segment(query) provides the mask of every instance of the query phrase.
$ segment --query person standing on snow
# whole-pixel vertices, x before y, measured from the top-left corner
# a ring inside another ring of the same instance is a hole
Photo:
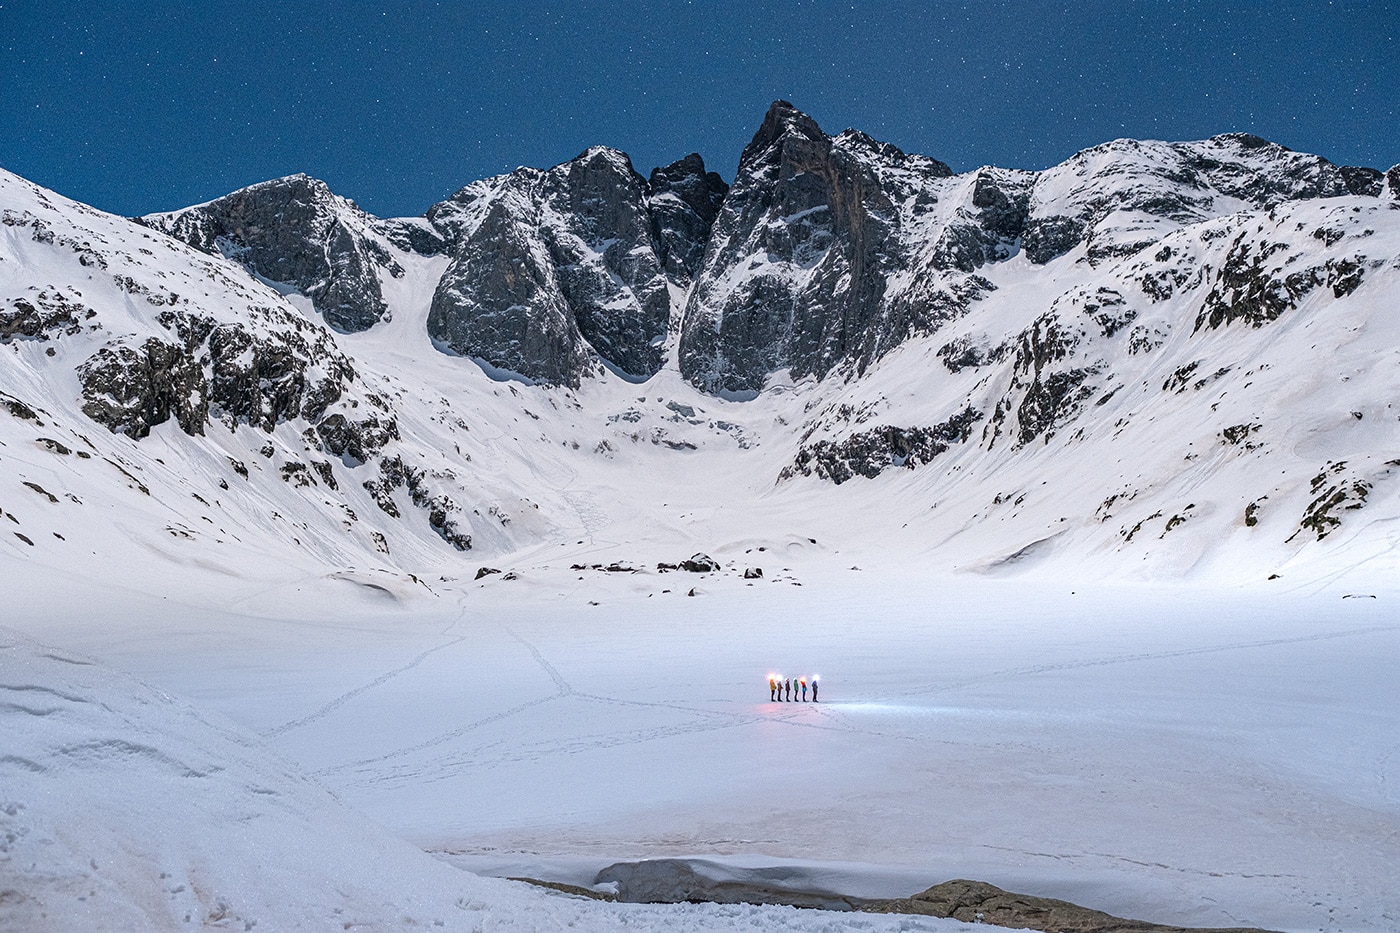
[[[777,700],[777,687],[778,689],[777,681],[775,677],[770,676],[769,680],[770,688],[770,702]]]
[[[790,678],[785,681],[785,687],[787,695],[787,700],[790,702],[792,699],[792,683]]]
[[[819,681],[814,678],[812,684],[812,702],[818,702],[818,693]]]
[[[801,681],[802,701],[806,703],[807,686],[807,682],[804,677]]]

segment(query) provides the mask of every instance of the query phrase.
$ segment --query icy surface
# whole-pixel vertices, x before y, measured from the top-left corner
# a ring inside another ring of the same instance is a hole
[[[19,932],[213,929],[251,930],[412,929],[481,930],[772,930],[832,931],[852,928],[849,915],[745,905],[615,905],[556,895],[527,885],[479,877],[433,859],[369,821],[224,717],[201,712],[153,687],[105,668],[88,658],[49,648],[0,628],[0,717],[6,741],[0,776],[0,930]],[[861,929],[946,931],[963,927],[954,921],[865,916]]]
[[[522,567],[520,579],[437,587],[437,595],[355,596],[344,581],[308,578],[231,600],[224,610],[189,603],[207,583],[201,570],[154,593],[106,591],[32,572],[11,602],[11,618],[34,637],[93,655],[238,722],[389,831],[472,871],[590,884],[598,870],[618,860],[663,856],[702,857],[741,867],[788,866],[815,887],[860,896],[905,895],[951,877],[970,877],[1159,922],[1280,929],[1389,930],[1400,912],[1392,882],[1400,837],[1400,714],[1393,660],[1400,648],[1392,590],[1362,595],[1324,586],[1288,590],[1091,589],[917,579],[917,567],[843,571],[851,557],[791,546],[775,561],[805,585],[712,575],[575,573]],[[6,794],[47,820],[55,814],[29,797],[50,786],[94,806],[62,806],[76,833],[119,794],[133,823],[98,821],[112,845],[166,804],[87,771],[92,762],[45,759],[54,747],[88,742],[53,731],[54,720],[10,708],[6,717],[48,750],[16,752],[47,771],[6,759]],[[219,795],[252,786],[218,749],[194,753],[150,737],[145,716],[128,716],[117,735],[205,772],[217,762]],[[2,682],[72,693],[88,669],[31,659]],[[770,703],[764,678],[771,671],[822,674],[821,703]],[[301,828],[320,823],[329,804],[287,804]],[[219,839],[224,830],[190,816],[202,839]],[[766,921],[801,930],[807,913]],[[237,760],[253,760],[257,746],[243,737]],[[192,827],[169,844],[182,853]]]

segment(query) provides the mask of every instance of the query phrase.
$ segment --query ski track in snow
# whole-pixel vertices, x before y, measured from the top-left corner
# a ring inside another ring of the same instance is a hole
[[[477,771],[489,771],[501,765],[537,761],[561,755],[572,755],[731,728],[740,724],[732,722],[697,722],[692,722],[575,739],[554,739],[530,744],[517,742],[510,743],[511,753],[486,758],[484,750],[502,745],[498,742],[431,759],[420,765],[400,765],[360,779],[359,785],[377,785],[389,788],[417,786]]]
[[[346,763],[321,770],[318,774],[326,775],[367,768],[381,762],[403,757],[438,746],[487,725],[507,719],[540,705],[558,700],[572,694],[573,690],[559,673],[533,645],[507,628],[507,633],[529,651],[534,659],[550,677],[557,690],[554,694],[519,704],[509,709],[439,734],[424,741],[377,756]],[[466,635],[451,643],[439,646],[426,652],[412,663],[396,671],[390,672],[357,691],[361,692],[379,684],[414,666],[427,656],[437,651],[464,640]]]
[[[389,671],[362,685],[344,693],[307,715],[262,732],[263,737],[275,738],[323,718],[357,697],[386,683],[402,674],[414,669],[429,657],[441,651],[466,641],[471,635],[462,635],[423,651],[407,663]],[[468,610],[462,608],[456,618],[440,633],[445,635],[458,625]]]
[[[554,739],[533,743],[511,742],[512,753],[488,757],[487,752],[504,744],[498,741],[441,755],[418,764],[404,763],[370,773],[361,773],[357,784],[403,787],[427,783],[477,771],[487,771],[505,764],[540,761],[558,755],[573,755],[722,730],[772,723],[792,727],[854,734],[929,744],[967,744],[840,725],[794,721],[793,715],[777,718],[701,710],[662,703],[651,703],[573,693],[571,699],[615,705],[681,710],[697,715],[692,721],[564,740]],[[527,711],[543,702],[552,702],[564,697],[555,695],[545,700],[519,706],[502,714],[438,736],[428,742],[394,752],[369,762],[355,764],[376,764],[403,757],[452,740],[480,727]],[[319,773],[327,774],[348,769],[342,766]]]
[[[557,696],[562,697],[571,695],[575,692],[572,687],[553,665],[549,663],[535,645],[508,628],[504,630],[508,635],[527,649],[537,663],[541,667],[554,683],[558,691]]]
[[[1198,869],[1158,862],[1150,862],[1110,853],[1092,852],[1045,852],[979,843],[978,848],[1034,858],[1073,863],[1089,861],[1099,861],[1123,864],[1140,868],[1155,869],[1183,875],[1213,878],[1235,878],[1247,880],[1270,879],[1281,880],[1299,878],[1297,874],[1235,872]]]
[[[316,771],[318,775],[328,775],[361,770],[377,764],[427,750],[458,738],[474,730],[512,717],[531,709],[560,699],[560,695],[550,695],[521,703],[501,712],[481,718],[418,743],[375,756],[345,763]]]
[[[584,537],[590,545],[618,543],[606,541],[600,542],[597,538],[597,532],[611,524],[611,520],[606,511],[599,505],[595,496],[587,492],[567,489],[563,491],[563,499],[577,514],[582,525]]]

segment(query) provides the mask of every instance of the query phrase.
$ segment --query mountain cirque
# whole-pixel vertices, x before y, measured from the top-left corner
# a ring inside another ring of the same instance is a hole
[[[775,487],[793,517],[893,514],[910,536],[932,535],[952,565],[987,572],[1024,569],[1050,555],[1105,554],[1178,575],[1225,557],[1261,572],[1356,534],[1382,548],[1380,526],[1397,512],[1396,296],[1400,291],[1400,172],[1341,166],[1242,133],[1183,143],[1113,140],[1039,172],[985,167],[963,173],[851,130],[832,136],[785,101],[770,107],[728,186],[694,154],[642,177],[623,152],[597,146],[550,170],[526,168],[468,185],[418,218],[377,219],[306,175],[260,183],[199,206],[130,221],[105,215],[7,175],[1,187],[0,344],[4,346],[4,443],[81,451],[102,481],[70,480],[76,500],[164,490],[219,526],[218,509],[232,510],[329,566],[368,560],[413,567],[466,548],[504,554],[541,541],[575,539],[631,510],[654,521],[675,495],[635,480],[705,463],[683,474],[701,500],[765,503]],[[659,555],[613,554],[642,562],[718,546],[662,522],[674,539]],[[35,465],[13,478],[48,490],[57,475]],[[184,460],[180,477],[161,467],[170,455]]]

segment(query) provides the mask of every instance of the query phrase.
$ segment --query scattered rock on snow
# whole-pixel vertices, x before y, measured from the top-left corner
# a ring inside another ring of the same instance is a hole
[[[695,573],[705,573],[717,571],[721,568],[715,560],[702,553],[697,553],[690,558],[679,563],[677,569]]]

